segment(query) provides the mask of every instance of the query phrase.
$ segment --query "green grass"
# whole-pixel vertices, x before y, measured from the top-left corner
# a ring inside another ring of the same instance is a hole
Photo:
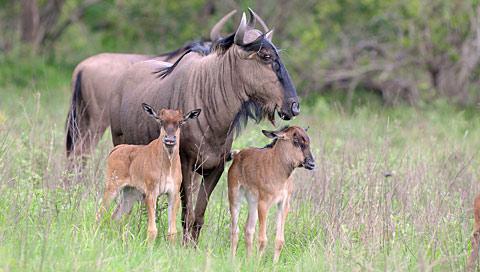
[[[384,108],[373,95],[357,102],[347,111],[334,96],[305,99],[302,115],[292,123],[308,126],[318,167],[313,173],[299,168],[295,174],[296,191],[286,227],[286,244],[279,263],[274,266],[271,260],[273,252],[273,225],[269,230],[269,245],[266,258],[246,260],[242,234],[238,258],[232,259],[229,254],[229,217],[226,193],[226,178],[222,177],[209,205],[198,250],[166,243],[166,213],[162,212],[158,221],[159,237],[153,247],[146,246],[146,218],[143,208],[137,207],[129,218],[117,224],[106,219],[98,225],[94,219],[103,187],[104,160],[111,146],[109,136],[105,136],[80,179],[65,172],[64,137],[63,128],[70,97],[69,82],[70,72],[47,65],[39,70],[26,69],[28,64],[0,67],[4,79],[0,87],[0,271],[144,271],[148,270],[209,271],[353,271],[387,270],[392,271],[422,270],[451,271],[462,270],[470,247],[469,242],[472,226],[472,200],[479,191],[480,162],[478,152],[480,145],[480,119],[475,109],[460,110],[440,102],[417,109],[408,107]],[[269,141],[261,135],[260,128],[272,128],[268,123],[250,126],[235,142],[235,148],[263,145]],[[245,209],[242,209],[241,222],[245,221]],[[392,173],[392,177],[385,178],[384,173]],[[64,187],[65,179],[71,183]],[[19,77],[15,71],[25,74]]]

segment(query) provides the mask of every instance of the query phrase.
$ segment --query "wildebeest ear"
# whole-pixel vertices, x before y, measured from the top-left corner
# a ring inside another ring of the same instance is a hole
[[[282,131],[272,131],[262,130],[262,132],[267,138],[274,139],[281,139],[285,138],[285,133]]]
[[[184,115],[184,120],[183,118],[182,123],[184,123],[190,119],[194,119],[197,118],[200,114],[201,113],[201,109],[197,109],[193,110],[189,112]]]
[[[153,108],[149,105],[145,103],[142,103],[143,110],[150,116],[156,119],[157,121],[159,118],[157,114]]]
[[[274,30],[273,29],[269,31],[265,34],[265,38],[269,41],[272,41],[273,34]]]
[[[305,129],[304,127],[305,132],[309,132],[308,131],[310,127],[308,125]]]

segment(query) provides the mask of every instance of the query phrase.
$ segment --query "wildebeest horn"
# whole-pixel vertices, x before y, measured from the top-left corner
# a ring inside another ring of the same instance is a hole
[[[248,8],[251,15],[253,14],[254,18],[256,18],[262,27],[265,34],[266,33],[270,30],[266,24],[260,16],[255,13],[252,9]]]
[[[239,26],[235,34],[234,39],[234,43],[238,45],[244,45],[244,36],[246,29],[247,25],[245,12],[242,15],[242,18]]]
[[[211,30],[210,35],[211,42],[212,41],[216,41],[220,39],[221,37],[220,32],[223,27],[228,20],[236,13],[236,10],[233,10],[220,19],[213,27]]]
[[[250,8],[248,8],[249,14],[249,19],[247,23],[247,25],[249,28],[250,29],[254,29],[255,27],[256,21],[256,17],[252,9]]]

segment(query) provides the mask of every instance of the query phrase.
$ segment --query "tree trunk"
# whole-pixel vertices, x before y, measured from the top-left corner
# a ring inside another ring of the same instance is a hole
[[[35,43],[39,27],[40,19],[39,11],[38,6],[36,0],[21,0],[21,40],[26,43],[33,44]]]

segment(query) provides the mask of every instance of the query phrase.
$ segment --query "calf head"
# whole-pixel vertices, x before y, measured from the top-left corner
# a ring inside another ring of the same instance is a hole
[[[290,159],[296,167],[303,167],[309,170],[313,170],[315,167],[315,161],[311,152],[310,147],[310,139],[306,132],[306,129],[297,126],[287,127],[274,131],[261,130],[265,136],[274,140],[273,146],[278,144],[282,144],[281,152],[285,152]]]
[[[178,140],[180,136],[180,127],[184,124],[189,120],[194,119],[198,117],[201,111],[200,109],[196,109],[191,111],[184,115],[180,110],[162,109],[157,113],[152,107],[145,103],[142,103],[143,110],[158,123],[160,129],[160,133],[159,138],[162,142],[164,147],[171,156],[176,146],[178,148]]]

